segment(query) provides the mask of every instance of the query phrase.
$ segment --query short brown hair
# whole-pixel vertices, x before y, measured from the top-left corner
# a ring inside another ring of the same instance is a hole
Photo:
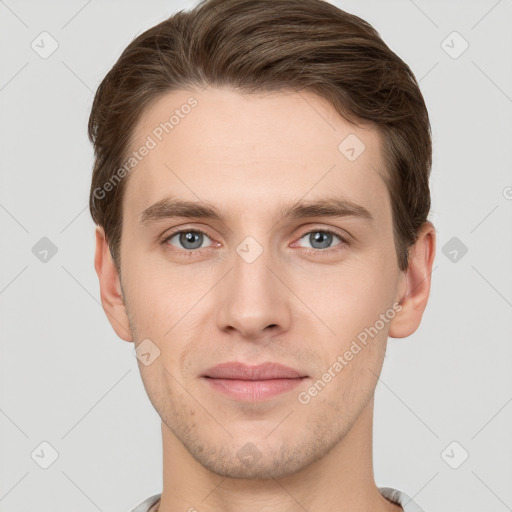
[[[426,106],[413,72],[383,41],[378,33],[369,23],[322,0],[204,0],[191,11],[180,11],[140,35],[129,44],[98,87],[89,119],[88,131],[95,153],[89,205],[93,221],[103,227],[116,266],[120,271],[120,248],[122,225],[122,197],[127,178],[122,179],[106,193],[102,186],[113,178],[125,160],[137,121],[149,104],[173,90],[212,86],[228,86],[245,93],[269,92],[277,90],[310,91],[326,99],[343,118],[357,125],[360,120],[373,122],[381,135],[386,172],[384,176],[392,205],[394,238],[399,268],[404,271],[408,265],[408,249],[417,239],[418,231],[427,218],[430,208],[429,178],[432,162],[431,130]]]

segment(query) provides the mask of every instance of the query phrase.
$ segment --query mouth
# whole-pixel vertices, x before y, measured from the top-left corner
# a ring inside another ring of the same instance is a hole
[[[214,391],[219,392],[235,400],[253,402],[263,401],[293,390],[308,376],[292,368],[276,363],[269,362],[252,366],[235,362],[229,362],[220,364],[207,370],[201,377]]]

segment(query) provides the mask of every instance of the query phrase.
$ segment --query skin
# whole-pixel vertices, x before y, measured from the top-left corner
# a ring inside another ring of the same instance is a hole
[[[140,147],[154,128],[192,96],[199,102],[132,171],[126,184],[122,215],[121,276],[116,271],[101,226],[96,229],[95,267],[99,278],[103,308],[119,337],[138,346],[146,338],[159,348],[161,354],[148,366],[137,360],[145,388],[162,421],[163,459],[163,491],[158,511],[240,512],[321,510],[327,512],[398,511],[403,509],[380,495],[373,476],[372,443],[374,392],[383,363],[388,337],[405,338],[417,330],[427,303],[435,248],[435,227],[426,221],[410,254],[409,269],[400,272],[394,247],[390,198],[384,183],[380,136],[372,125],[353,126],[339,116],[330,104],[312,93],[277,92],[249,96],[227,88],[169,92],[147,109],[134,130],[132,149]],[[199,377],[209,368],[226,360],[253,364],[273,360],[297,369],[309,377],[293,390],[260,402],[239,402],[212,389]],[[359,217],[316,216],[297,218],[280,218],[278,209],[292,201],[311,201],[339,196],[367,207],[374,219],[373,224]],[[170,195],[183,200],[212,203],[223,213],[222,221],[200,218],[165,218],[145,227],[139,220],[143,210]],[[306,405],[298,401],[298,393],[308,390],[349,347],[358,334],[375,323],[395,303],[402,307],[351,361]],[[352,132],[365,144],[365,151],[352,162],[338,150],[339,143]],[[194,252],[176,236],[163,241],[179,229],[204,231],[203,248]],[[235,249],[249,235],[263,248],[258,258],[249,264]],[[319,248],[313,233],[327,229],[336,230],[349,244],[334,236],[326,248]],[[258,455],[244,464],[238,454],[248,446]]]

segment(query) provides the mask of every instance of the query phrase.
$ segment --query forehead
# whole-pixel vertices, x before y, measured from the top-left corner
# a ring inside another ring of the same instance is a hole
[[[364,205],[377,216],[389,208],[387,193],[382,177],[384,173],[380,134],[372,125],[354,126],[341,117],[327,101],[312,93],[283,91],[261,94],[245,94],[229,89],[210,88],[202,91],[173,91],[161,97],[146,109],[134,130],[130,152],[138,152],[137,162],[130,174],[123,202],[123,218],[136,223],[141,212],[149,206],[168,196],[198,201],[202,200],[228,206],[246,214],[259,209],[272,209],[285,199],[317,199],[327,194],[347,197]]]

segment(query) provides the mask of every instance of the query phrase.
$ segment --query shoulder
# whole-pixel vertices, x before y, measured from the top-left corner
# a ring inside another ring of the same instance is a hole
[[[417,504],[405,493],[395,489],[387,487],[379,487],[379,492],[386,498],[399,505],[403,508],[404,512],[426,512]]]
[[[160,499],[161,494],[156,494],[148,498],[141,503],[134,509],[130,512],[150,512],[151,507],[157,503]]]

